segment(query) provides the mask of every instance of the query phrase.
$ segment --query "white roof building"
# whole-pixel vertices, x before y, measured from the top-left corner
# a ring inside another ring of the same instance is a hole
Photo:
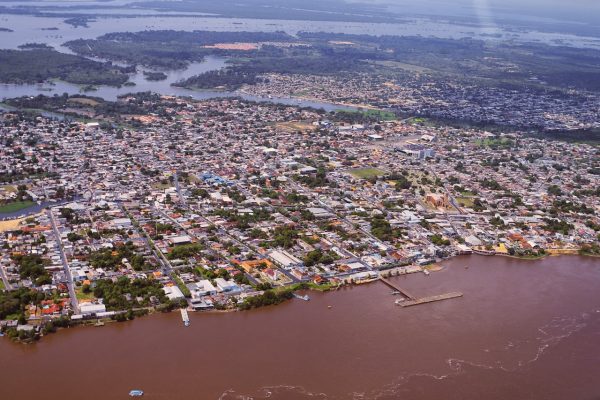
[[[175,300],[184,299],[185,297],[181,290],[176,286],[166,286],[162,288],[165,294],[169,299],[170,300]]]
[[[86,315],[90,315],[95,314],[102,313],[106,312],[106,306],[103,304],[87,303],[83,303],[79,305],[80,311],[80,313],[85,316]]]
[[[269,253],[269,257],[277,264],[284,268],[290,268],[303,266],[303,262],[298,258],[288,252],[284,250],[278,251],[280,250],[276,250]]]

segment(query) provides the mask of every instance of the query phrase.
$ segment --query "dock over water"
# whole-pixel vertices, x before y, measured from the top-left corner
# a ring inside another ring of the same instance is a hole
[[[407,307],[430,303],[439,301],[452,299],[462,297],[464,293],[458,292],[452,292],[450,293],[444,294],[425,297],[418,299],[413,300],[409,300],[399,303],[402,307]]]
[[[459,292],[454,292],[438,295],[424,297],[418,298],[402,288],[383,277],[380,277],[379,280],[388,286],[401,294],[405,299],[405,301],[400,301],[397,303],[403,307],[407,307],[430,303],[440,301],[463,297],[463,293]]]
[[[387,279],[382,277],[378,278],[385,284],[396,291],[397,291],[403,296],[409,300],[416,300],[416,297],[415,297],[405,290],[394,284]]]

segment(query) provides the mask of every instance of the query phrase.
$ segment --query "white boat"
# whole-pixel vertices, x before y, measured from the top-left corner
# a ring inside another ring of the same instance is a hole
[[[183,309],[180,309],[182,319],[184,323],[184,326],[188,327],[190,326],[190,322],[189,317],[187,310],[182,308]]]
[[[129,396],[132,397],[140,397],[144,395],[144,392],[141,390],[132,390],[129,392]]]
[[[430,271],[426,269],[423,269],[423,273],[427,276],[431,275],[430,274]]]

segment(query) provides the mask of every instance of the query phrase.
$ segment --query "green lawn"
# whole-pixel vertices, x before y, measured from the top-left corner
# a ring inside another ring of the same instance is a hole
[[[86,300],[90,300],[91,301],[95,299],[93,292],[87,293],[83,293],[82,287],[77,287],[75,288],[76,296],[78,301]]]
[[[481,147],[500,148],[509,148],[513,146],[514,142],[511,140],[507,138],[485,138],[487,139],[477,140],[476,139],[475,144]]]
[[[156,182],[157,183],[153,183],[152,186],[155,189],[160,190],[164,190],[172,187],[172,184],[170,182],[166,183]]]
[[[370,116],[376,117],[384,121],[392,121],[396,120],[396,115],[392,112],[381,110],[374,109],[371,109],[363,111],[363,114]]]
[[[359,169],[355,169],[348,171],[350,174],[356,178],[361,179],[368,179],[370,178],[382,176],[386,174],[386,172],[380,169],[376,168],[361,168]]]
[[[5,288],[5,286],[3,280],[0,279],[0,290],[4,290]]]
[[[456,197],[456,200],[460,206],[472,208],[474,206],[473,199],[468,197]]]
[[[397,119],[396,115],[392,112],[376,109],[363,109],[365,110],[355,111],[338,110],[337,112],[343,114],[360,114],[366,117],[372,117],[382,121],[393,121]]]
[[[35,204],[34,202],[30,201],[22,201],[18,202],[14,202],[6,204],[0,206],[0,214],[5,213],[11,213],[16,212],[29,207]]]

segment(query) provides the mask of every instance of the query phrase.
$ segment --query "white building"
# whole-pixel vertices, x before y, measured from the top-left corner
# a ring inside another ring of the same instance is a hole
[[[206,296],[213,295],[217,294],[217,288],[212,284],[210,280],[201,280],[201,281],[194,283],[189,284],[188,287],[190,290],[193,299],[202,298],[200,297]]]
[[[176,300],[184,299],[185,297],[181,290],[176,286],[166,286],[162,288],[165,294],[169,299],[173,301]]]
[[[235,283],[232,281],[228,281],[222,278],[217,278],[216,277],[215,282],[217,285],[217,290],[220,292],[230,292],[228,293],[241,291],[240,287]]]
[[[83,316],[95,314],[102,313],[106,312],[106,307],[104,304],[86,303],[81,303],[79,309],[80,307],[80,312]]]
[[[298,258],[288,252],[284,250],[278,251],[280,250],[276,250],[269,253],[269,257],[277,264],[284,268],[289,269],[295,267],[299,267],[303,266],[303,262]]]

